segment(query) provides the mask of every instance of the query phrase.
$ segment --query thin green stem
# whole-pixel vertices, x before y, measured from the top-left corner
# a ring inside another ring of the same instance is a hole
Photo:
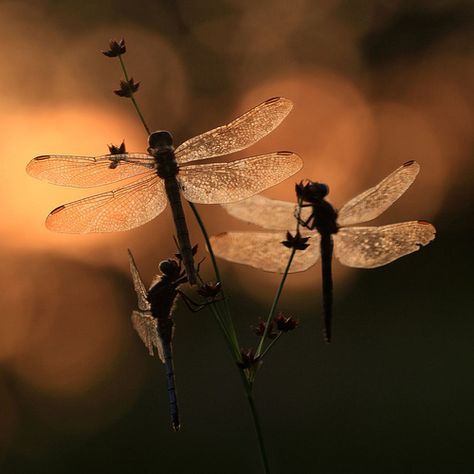
[[[260,356],[261,359],[263,359],[269,351],[281,336],[282,336],[283,332],[279,332],[277,336],[272,340],[271,341]]]
[[[247,398],[249,406],[254,424],[255,431],[257,436],[260,449],[261,458],[265,474],[270,474],[270,472],[268,460],[265,447],[263,435],[258,414],[254,401],[252,394],[251,389],[247,391]]]
[[[284,285],[286,281],[287,276],[296,251],[293,247],[289,259],[276,293],[274,298],[272,304],[270,311],[265,324],[265,328],[264,332],[261,337],[256,353],[257,357],[261,355],[263,344],[271,321],[273,317],[277,307]]]
[[[146,122],[138,105],[136,101],[133,93],[131,93],[131,97],[130,98],[141,121],[148,135],[150,135],[151,132]],[[122,54],[118,56],[120,63],[121,67],[126,81],[128,82],[129,81],[129,77],[126,69],[125,64],[122,58]]]
[[[213,267],[216,279],[222,283],[221,275],[218,266],[207,231],[196,207],[192,202],[188,201],[200,228],[202,234],[206,243]],[[224,285],[221,291],[222,294],[225,312],[225,318],[227,325],[227,327],[232,343],[237,354],[239,354],[240,348],[234,325],[232,320],[227,298],[225,294]]]
[[[246,374],[244,369],[239,368],[239,372],[249,406],[255,431],[257,436],[260,454],[265,474],[270,474],[270,472],[263,435],[257,411],[252,394],[253,381],[253,377]],[[206,243],[217,280],[222,283],[221,276],[208,234],[203,222],[194,204],[190,201],[189,204],[194,214]],[[227,299],[223,290],[222,290],[227,318],[227,328],[231,331],[230,340],[228,339],[229,345],[234,348],[235,361],[240,361],[240,348],[228,305]],[[218,316],[217,310],[213,307],[214,314],[221,326],[223,333],[227,336],[226,327]]]
[[[261,352],[263,347],[264,341],[267,335],[270,325],[272,319],[276,310],[282,291],[288,275],[289,270],[291,266],[296,251],[293,247],[290,255],[285,269],[271,306],[270,311],[265,324],[265,328],[261,337],[259,343],[256,353],[257,357],[261,356]],[[301,202],[302,201],[298,200],[298,204],[296,218],[297,222],[296,229],[296,233],[298,233],[300,225],[301,206]]]
[[[215,307],[215,303],[211,303],[210,307],[213,314],[222,332],[227,344],[229,350],[235,361],[240,359],[240,352],[236,348],[228,331],[225,324],[222,319],[217,308]]]
[[[197,221],[206,243],[210,256],[214,271],[217,281],[221,282],[222,281],[220,273],[214,253],[206,230],[204,224],[196,207],[191,201],[188,201],[189,205],[191,208]],[[222,293],[224,290],[222,288]]]

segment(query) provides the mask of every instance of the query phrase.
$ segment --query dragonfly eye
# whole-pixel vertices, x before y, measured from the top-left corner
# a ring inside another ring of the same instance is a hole
[[[170,259],[166,260],[164,260],[159,263],[159,268],[162,274],[171,277],[176,277],[179,275],[180,271],[178,263],[174,260]]]
[[[321,183],[316,182],[312,183],[312,190],[313,194],[319,198],[323,198],[328,195],[329,191],[329,189],[328,185]]]
[[[307,202],[314,203],[323,198],[329,193],[329,188],[326,184],[310,181],[302,182],[296,185],[296,192],[298,196]]]
[[[171,134],[167,131],[156,131],[150,135],[148,140],[149,144],[149,148],[156,149],[156,148],[169,147],[173,145],[173,139]]]

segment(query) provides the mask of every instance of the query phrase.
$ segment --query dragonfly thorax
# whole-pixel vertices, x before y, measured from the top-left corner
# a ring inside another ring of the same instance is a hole
[[[178,173],[178,167],[174,152],[173,139],[171,134],[166,131],[156,131],[149,135],[148,142],[149,142],[148,153],[155,158],[157,172],[160,177],[164,179],[176,176]]]
[[[169,278],[163,275],[157,281],[148,291],[147,298],[150,304],[152,316],[158,320],[158,322],[168,321],[172,321],[172,311],[178,295],[178,285],[170,281]]]
[[[327,200],[321,199],[312,205],[313,210],[312,214],[313,218],[311,228],[316,229],[319,233],[332,234],[337,233],[339,228],[337,222],[337,212],[331,204]]]
[[[156,161],[158,173],[160,177],[165,178],[177,175],[178,169],[174,154],[173,139],[171,133],[167,131],[157,131],[150,134],[148,141],[148,153],[154,157]]]

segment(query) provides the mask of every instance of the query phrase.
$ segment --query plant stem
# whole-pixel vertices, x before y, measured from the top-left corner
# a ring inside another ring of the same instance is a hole
[[[292,250],[286,267],[276,293],[268,316],[265,324],[265,328],[264,332],[261,337],[256,353],[257,357],[261,355],[263,344],[271,321],[273,317],[281,295],[293,258],[297,250],[293,248]]]
[[[197,210],[196,206],[192,202],[188,201],[189,205],[191,208],[197,221],[206,243],[210,256],[214,271],[217,281],[221,282],[221,277],[220,273],[214,253],[206,230],[203,222]],[[225,289],[220,290],[223,292]]]
[[[257,411],[252,394],[253,382],[254,377],[246,374],[243,369],[238,368],[246,395],[252,417],[252,419],[257,437],[262,463],[265,474],[270,474],[270,471],[265,447],[263,435]],[[209,252],[217,281],[221,281],[221,276],[207,232],[203,222],[196,208],[192,202],[188,202],[195,216],[204,238]],[[231,318],[227,300],[224,293],[223,294],[227,317],[227,327],[231,332],[231,339],[229,345],[234,347],[235,352],[236,362],[241,361],[240,348],[234,326]],[[216,310],[214,314],[221,325],[221,328],[226,336],[226,327],[223,325],[218,317],[218,313]]]
[[[297,250],[293,247],[281,280],[276,293],[268,316],[265,324],[265,328],[261,337],[259,343],[256,353],[256,357],[260,357],[264,342],[268,332],[270,323],[273,317],[277,307],[284,285],[295,254]],[[297,223],[296,228],[296,233],[300,232],[299,231],[300,223],[301,205],[301,201],[298,199],[298,204],[296,216]]]
[[[150,135],[151,132],[148,126],[134,97],[133,91],[130,98],[141,121],[148,135]],[[129,80],[128,74],[123,60],[121,55],[118,56],[120,62],[123,73],[126,81],[128,82]]]
[[[206,243],[213,267],[216,279],[222,283],[221,275],[218,266],[206,228],[194,203],[188,201],[200,228],[202,234]],[[222,293],[225,311],[225,319],[228,332],[235,351],[238,354],[237,361],[240,357],[240,348],[234,325],[231,316],[227,298],[225,294],[224,286],[222,286],[221,294]]]
[[[224,318],[220,313],[218,303],[211,303],[211,310],[215,317],[227,343],[228,347],[236,362],[241,362],[240,347],[234,325],[231,316],[228,301],[222,288],[222,293],[224,304]],[[269,466],[259,419],[257,410],[252,395],[252,385],[253,381],[245,374],[244,370],[239,368],[239,372],[251,413],[254,426],[258,441],[263,466],[265,474],[270,474]],[[221,276],[208,234],[198,211],[193,203],[188,201],[200,228],[202,234],[204,238],[209,252],[217,281],[222,282]],[[137,113],[148,135],[150,134],[150,130],[132,93],[131,99]],[[121,55],[119,55],[120,64],[126,81],[129,81],[128,73]]]
[[[254,401],[252,393],[250,387],[247,391],[247,399],[252,416],[253,421],[255,430],[258,440],[263,468],[265,474],[270,474],[269,464],[267,456],[262,432],[258,414]]]
[[[281,336],[282,336],[283,332],[279,332],[277,336],[272,340],[271,341],[260,356],[261,359],[263,359],[276,342]]]

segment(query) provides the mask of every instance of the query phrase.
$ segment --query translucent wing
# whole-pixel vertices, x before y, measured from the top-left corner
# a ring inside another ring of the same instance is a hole
[[[154,354],[154,346],[157,350],[158,355],[163,364],[165,361],[164,352],[161,340],[158,334],[157,327],[157,320],[152,316],[150,312],[133,311],[132,316],[132,325],[147,348],[152,357]]]
[[[277,230],[291,230],[295,228],[296,224],[295,212],[297,207],[295,203],[271,199],[260,195],[255,195],[238,202],[223,205],[224,209],[231,215],[239,219],[268,229]],[[307,219],[312,212],[311,208],[303,208],[301,214],[301,219]]]
[[[108,232],[129,230],[146,223],[162,212],[166,206],[167,201],[163,181],[153,172],[131,184],[115,190],[95,195],[70,203],[61,206],[53,210],[47,218],[46,225],[49,229],[57,232],[76,233]]]
[[[214,253],[219,257],[232,262],[248,265],[265,271],[283,273],[287,265],[291,251],[280,243],[286,239],[286,233],[256,232],[228,232],[211,237],[211,243]],[[310,244],[308,248],[303,251],[297,251],[290,268],[290,273],[305,271],[316,263],[320,255],[319,238],[319,234],[314,233],[308,243]]]
[[[352,267],[367,268],[378,267],[389,263],[403,256],[418,250],[422,246],[426,245],[435,238],[436,229],[430,224],[423,221],[411,221],[384,226],[374,227],[355,227],[341,228],[338,233],[334,235],[335,249],[335,255],[341,263]]]
[[[190,201],[197,203],[210,204],[227,203],[244,199],[260,192],[282,181],[297,172],[302,166],[302,161],[297,154],[289,152],[277,152],[269,154],[254,156],[226,163],[216,163],[196,165],[181,166],[178,178],[181,183],[184,196]]]
[[[134,153],[127,154],[112,154],[95,157],[85,156],[59,155],[45,155],[39,156],[30,161],[26,168],[27,173],[36,178],[58,185],[74,187],[94,187],[115,182],[141,174],[154,167],[154,158],[146,154]]]
[[[406,191],[416,178],[420,168],[418,164],[414,161],[409,161],[404,164],[380,182],[380,183],[357,196],[344,205],[338,214],[338,223],[345,226],[372,220],[381,214],[389,207]]]
[[[137,295],[138,303],[138,308],[142,311],[150,311],[151,307],[147,297],[148,295],[146,288],[142,280],[137,267],[133,256],[130,250],[128,250],[130,269],[132,276],[135,291]]]
[[[177,161],[181,163],[229,154],[247,148],[261,139],[277,127],[292,109],[293,105],[289,99],[277,97],[268,100],[255,107],[228,124],[214,129],[190,139],[179,146],[175,152]]]

